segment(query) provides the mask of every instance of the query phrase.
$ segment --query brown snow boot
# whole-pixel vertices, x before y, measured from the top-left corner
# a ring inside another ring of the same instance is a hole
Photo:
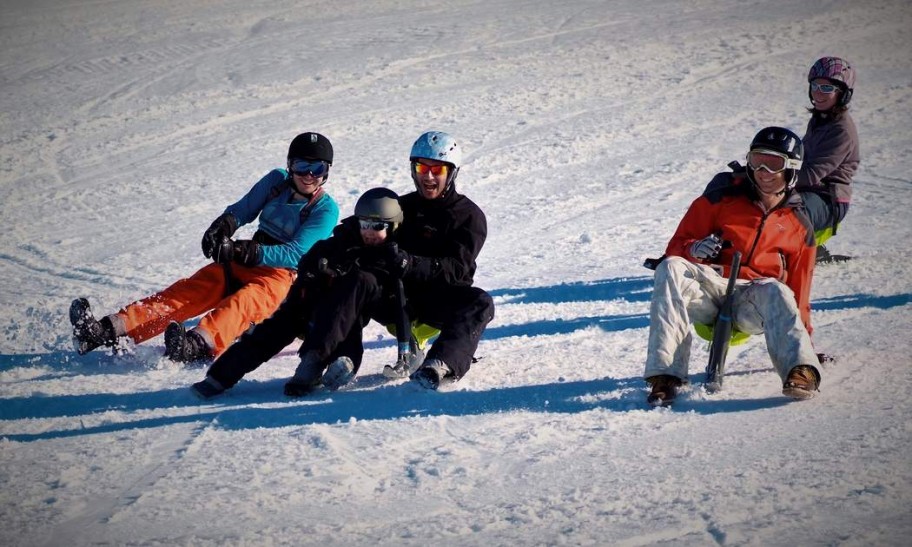
[[[815,396],[820,382],[820,375],[818,370],[814,367],[810,365],[798,365],[791,369],[785,382],[783,388],[783,394],[794,399],[809,399]]]
[[[646,379],[647,383],[651,386],[651,391],[647,398],[647,403],[653,406],[668,406],[672,404],[677,394],[678,387],[682,385],[681,379],[670,375],[657,375]]]

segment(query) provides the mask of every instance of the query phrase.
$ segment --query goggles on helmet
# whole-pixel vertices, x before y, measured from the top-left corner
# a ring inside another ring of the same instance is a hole
[[[821,92],[826,94],[830,94],[834,93],[839,89],[837,85],[831,84],[820,84],[813,82],[810,83],[810,88],[812,92]]]
[[[381,221],[373,219],[363,219],[359,218],[360,229],[363,230],[375,231],[377,232],[382,231],[388,228],[388,223],[384,221]]]
[[[428,165],[423,163],[417,162],[413,162],[413,167],[416,174],[423,175],[429,172],[436,176],[447,175],[448,171],[448,166],[444,164],[438,165]]]
[[[759,149],[748,151],[747,158],[748,166],[754,170],[763,169],[773,174],[777,174],[782,172],[787,169],[800,169],[802,161],[790,158],[786,155],[775,151]]]
[[[315,161],[299,159],[295,159],[291,161],[290,170],[295,175],[303,177],[308,176],[316,178],[320,178],[326,175],[330,166],[325,161]]]

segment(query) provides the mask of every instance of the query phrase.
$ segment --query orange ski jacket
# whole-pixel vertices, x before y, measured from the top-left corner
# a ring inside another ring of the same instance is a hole
[[[787,285],[794,293],[803,322],[810,334],[810,291],[816,255],[813,227],[803,208],[803,202],[798,192],[793,192],[779,205],[766,213],[756,199],[756,195],[750,182],[742,177],[735,177],[729,172],[729,184],[711,189],[692,202],[677,228],[666,249],[666,254],[685,258],[695,263],[712,265],[723,277],[728,275],[733,254],[736,250],[743,253],[739,279],[773,278]],[[726,243],[718,256],[710,261],[697,259],[690,254],[691,244],[715,233]]]

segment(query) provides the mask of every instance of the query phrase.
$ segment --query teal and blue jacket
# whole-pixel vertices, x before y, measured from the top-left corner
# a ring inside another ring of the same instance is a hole
[[[235,217],[239,226],[248,224],[259,216],[259,225],[254,239],[261,242],[261,261],[256,265],[280,268],[296,269],[300,258],[318,241],[330,236],[339,219],[339,206],[327,192],[320,192],[316,199],[310,200],[294,199],[302,197],[293,190],[286,169],[274,169],[257,182],[240,200],[226,208],[225,212]]]

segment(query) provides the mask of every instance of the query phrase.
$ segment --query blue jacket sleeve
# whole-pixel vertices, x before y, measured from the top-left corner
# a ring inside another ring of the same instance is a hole
[[[238,226],[242,226],[248,224],[256,219],[269,199],[274,188],[279,187],[283,185],[286,177],[285,172],[276,168],[262,178],[237,202],[227,207],[224,213],[229,213],[235,217],[238,222]]]

